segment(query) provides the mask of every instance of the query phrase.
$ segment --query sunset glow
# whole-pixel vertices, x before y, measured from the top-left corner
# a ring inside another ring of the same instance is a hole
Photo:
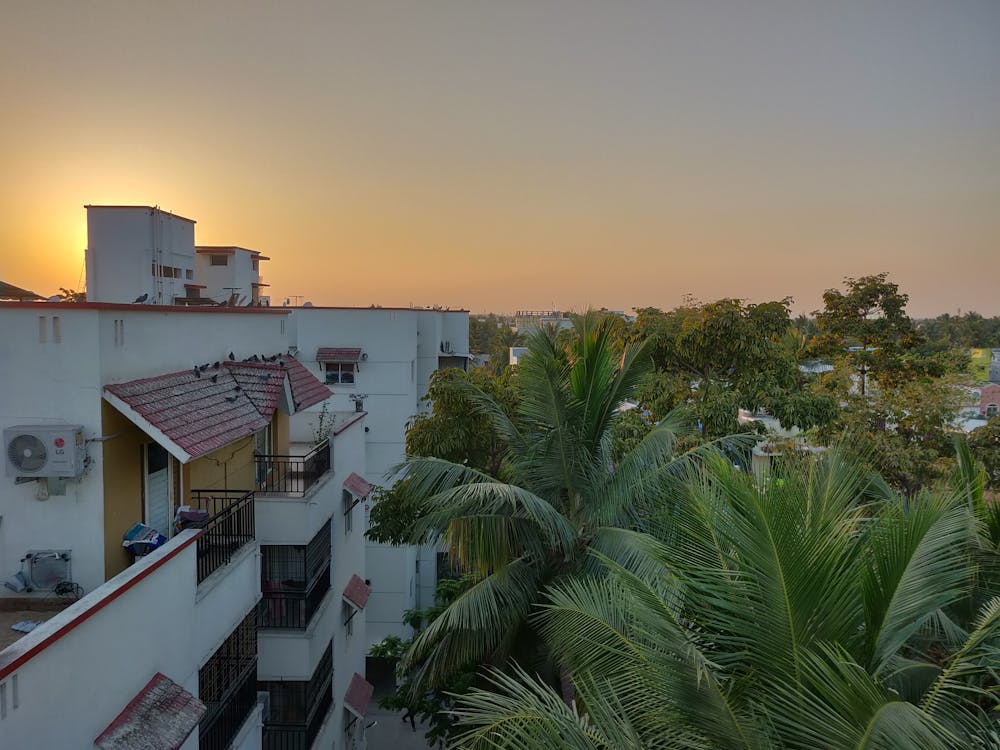
[[[3,163],[0,279],[46,294],[81,285],[87,204],[152,204],[197,220],[196,241],[257,248],[273,259],[262,270],[275,302],[294,295],[325,305],[440,305],[502,312],[519,308],[674,307],[687,292],[702,299],[795,297],[795,312],[815,310],[823,291],[847,277],[887,271],[910,296],[913,316],[969,310],[1000,314],[1000,3],[967,0],[951,3],[579,3],[353,2],[165,4],[48,2],[7,4],[0,34]]]

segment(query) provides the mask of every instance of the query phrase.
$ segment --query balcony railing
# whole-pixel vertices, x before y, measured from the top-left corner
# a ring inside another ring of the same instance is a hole
[[[307,725],[295,724],[268,723],[264,725],[263,738],[263,750],[310,750],[326,717],[333,700],[332,695],[332,677],[325,684],[325,691],[316,706],[314,715]]]
[[[237,683],[235,689],[228,693],[224,702],[210,706],[200,723],[199,734],[199,750],[225,750],[230,747],[237,733],[246,721],[257,700],[256,659],[253,660],[252,669],[246,670]]]
[[[203,510],[207,512],[207,519],[198,523],[204,530],[197,542],[197,579],[199,584],[216,570],[230,561],[236,552],[255,538],[254,512],[254,490],[222,490],[192,489],[190,503],[193,510]]]
[[[318,444],[305,456],[259,454],[255,457],[258,492],[265,494],[303,495],[331,468],[329,439]]]
[[[308,591],[264,591],[258,606],[258,625],[262,628],[295,629],[305,629],[309,623],[330,588],[330,568],[329,564]]]

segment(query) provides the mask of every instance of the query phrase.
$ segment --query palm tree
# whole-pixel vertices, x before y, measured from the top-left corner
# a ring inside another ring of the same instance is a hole
[[[402,663],[411,672],[417,690],[441,686],[450,676],[483,664],[503,664],[513,657],[554,680],[559,671],[550,665],[528,618],[552,583],[581,572],[592,561],[591,550],[618,560],[633,554],[633,537],[622,530],[641,525],[655,495],[653,489],[672,465],[671,447],[676,436],[685,429],[685,419],[677,413],[650,431],[636,447],[615,462],[610,431],[622,405],[652,365],[646,344],[616,345],[610,320],[589,312],[575,320],[575,338],[567,350],[560,348],[552,331],[537,331],[527,339],[529,353],[518,366],[516,381],[520,396],[516,423],[485,393],[469,385],[465,393],[480,412],[488,415],[507,448],[500,480],[462,465],[434,458],[412,458],[402,467],[408,488],[428,511],[413,529],[411,542],[442,539],[453,558],[475,582],[417,637]]]
[[[554,690],[522,669],[512,675],[494,673],[492,690],[474,690],[461,701],[458,712],[468,729],[458,746],[473,748],[819,748],[999,748],[1000,591],[996,579],[977,576],[983,562],[996,572],[997,550],[989,512],[977,498],[974,470],[957,477],[954,490],[923,495],[908,504],[836,454],[824,461],[789,471],[782,481],[759,486],[723,461],[712,460],[681,483],[660,517],[659,539],[644,537],[642,554],[622,563],[595,552],[608,575],[562,579],[547,590],[547,602],[532,621],[577,688],[577,701],[568,706]]]

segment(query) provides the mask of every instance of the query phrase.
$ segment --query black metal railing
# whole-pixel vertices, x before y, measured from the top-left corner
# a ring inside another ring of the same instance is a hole
[[[223,702],[209,707],[199,725],[199,750],[225,750],[229,748],[236,734],[245,722],[257,700],[257,671],[256,658],[251,667],[245,671],[235,689],[228,693]]]
[[[307,725],[271,723],[265,724],[263,734],[263,750],[309,750],[312,746],[327,715],[332,704],[332,678],[325,683],[325,691],[316,706],[315,713]]]
[[[315,740],[332,704],[332,683],[333,661],[331,644],[326,650],[309,681],[267,681],[258,683],[258,689],[269,693],[271,710],[264,727],[264,749],[269,750],[308,750]]]
[[[236,551],[255,539],[254,511],[254,490],[224,490],[192,489],[189,503],[193,510],[205,510],[208,518],[195,524],[205,530],[197,542],[197,580],[200,584],[213,572],[230,561]]]
[[[300,495],[306,493],[331,467],[329,438],[316,445],[306,456],[255,454],[256,474],[259,492],[265,494],[285,494]]]
[[[308,590],[296,591],[264,591],[258,606],[258,626],[264,628],[305,629],[320,605],[325,595],[330,589],[330,568],[329,564]]]

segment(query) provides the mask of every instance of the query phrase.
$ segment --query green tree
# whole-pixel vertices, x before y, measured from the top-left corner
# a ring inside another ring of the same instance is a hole
[[[845,278],[846,293],[836,289],[829,289],[823,294],[824,310],[814,312],[820,335],[814,340],[813,351],[846,359],[858,374],[862,396],[866,393],[869,373],[877,378],[894,368],[896,356],[914,347],[919,340],[919,336],[905,310],[909,297],[899,291],[898,285],[889,281],[886,272],[875,275],[856,278]]]
[[[528,338],[528,354],[516,369],[515,381],[520,399],[514,420],[493,397],[470,384],[465,389],[480,414],[488,416],[505,446],[504,481],[464,464],[433,458],[411,457],[405,467],[406,482],[427,512],[415,523],[409,542],[443,539],[451,556],[475,582],[417,637],[403,660],[417,691],[432,689],[477,665],[505,665],[512,658],[558,679],[558,673],[538,644],[529,616],[549,585],[584,569],[591,549],[619,559],[632,553],[631,536],[622,529],[639,525],[674,463],[670,447],[686,421],[679,415],[669,416],[616,461],[611,429],[619,418],[618,406],[632,394],[650,366],[649,348],[635,343],[616,350],[609,323],[589,313],[574,320],[576,334],[567,351],[560,348],[551,332],[539,331]]]
[[[987,487],[991,490],[996,491],[1000,490],[1000,415],[988,421],[987,424],[974,430],[969,434],[968,443],[977,460],[981,462],[985,469]]]
[[[431,378],[428,393],[423,400],[431,408],[412,418],[406,431],[406,449],[408,455],[432,457],[463,465],[493,477],[500,477],[506,448],[490,417],[477,411],[474,400],[469,396],[469,386],[488,395],[505,414],[514,414],[517,397],[512,384],[513,371],[507,370],[498,375],[480,367],[467,373],[457,369],[438,370]],[[403,479],[385,488],[376,488],[367,537],[379,543],[405,544],[416,520],[424,511],[423,499],[414,495],[409,482]]]
[[[691,404],[698,417],[703,437],[719,437],[739,431],[737,416],[739,408],[766,408],[787,427],[797,426],[806,429],[830,420],[837,406],[827,395],[814,393],[807,387],[809,378],[798,371],[798,363],[805,357],[801,335],[790,327],[789,312],[790,298],[758,304],[746,304],[736,299],[724,299],[706,304],[689,303],[668,313],[651,308],[639,310],[632,336],[649,336],[653,342],[654,359],[658,372],[681,380],[663,384],[663,391],[671,400],[679,397]]]
[[[594,554],[606,575],[567,578],[552,586],[535,617],[539,633],[577,687],[577,700],[568,705],[559,693],[524,669],[512,675],[495,673],[490,689],[473,689],[456,708],[466,732],[458,747],[535,749],[561,747],[617,750],[663,748],[880,748],[886,750],[986,748],[1000,747],[1000,710],[996,670],[1000,648],[1000,598],[995,579],[976,578],[976,554],[985,553],[973,471],[959,472],[954,489],[925,495],[914,505],[877,487],[865,472],[835,454],[823,461],[791,464],[776,481],[759,485],[721,460],[711,460],[678,486],[654,536],[634,535],[636,554],[624,561]]]

